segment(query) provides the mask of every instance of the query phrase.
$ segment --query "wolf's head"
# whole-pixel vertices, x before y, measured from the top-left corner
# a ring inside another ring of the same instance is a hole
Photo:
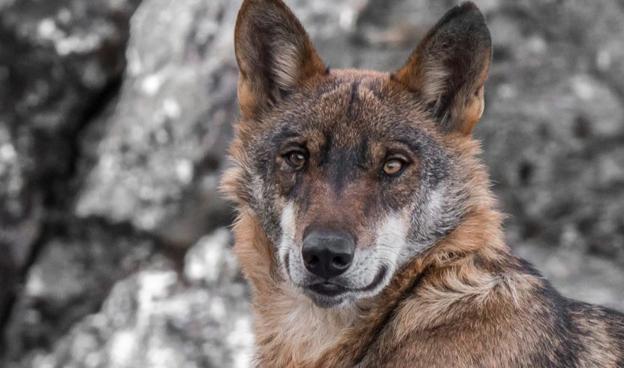
[[[254,212],[274,247],[274,253],[284,277],[322,306],[334,306],[377,294],[387,285],[402,264],[430,248],[458,225],[466,211],[470,184],[469,160],[473,159],[460,142],[471,142],[470,133],[482,114],[484,105],[483,90],[491,57],[491,40],[483,17],[474,4],[466,3],[450,10],[424,38],[403,67],[391,74],[356,70],[329,70],[324,65],[299,21],[280,0],[246,0],[239,13],[235,36],[237,61],[240,69],[239,98],[242,118],[238,125],[232,155],[235,166],[226,176],[224,187],[239,205]]]

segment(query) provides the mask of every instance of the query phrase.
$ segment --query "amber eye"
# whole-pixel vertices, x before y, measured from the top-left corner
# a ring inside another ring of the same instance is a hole
[[[384,163],[383,170],[386,175],[391,176],[395,176],[400,174],[403,170],[406,164],[407,163],[403,160],[398,158],[390,158]]]
[[[297,150],[293,151],[291,151],[285,154],[284,157],[286,161],[293,169],[298,170],[302,169],[306,162],[306,156],[305,152]]]

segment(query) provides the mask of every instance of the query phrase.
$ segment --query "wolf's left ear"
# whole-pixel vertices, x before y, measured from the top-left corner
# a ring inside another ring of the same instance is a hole
[[[245,0],[238,13],[235,32],[235,52],[240,72],[238,88],[239,102],[243,116],[252,117],[259,111],[268,107],[281,97],[294,89],[299,85],[315,75],[325,73],[326,69],[304,29],[296,17],[281,0]]]
[[[393,78],[404,85],[422,99],[445,132],[458,131],[464,134],[470,134],[482,115],[484,108],[484,86],[491,59],[491,43],[490,34],[482,14],[474,3],[468,2],[449,10],[424,38],[403,67],[393,74]]]

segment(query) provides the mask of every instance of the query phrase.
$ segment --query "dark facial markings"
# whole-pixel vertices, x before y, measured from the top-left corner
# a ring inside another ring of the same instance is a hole
[[[358,95],[358,89],[361,82],[357,80],[352,83],[348,106],[347,111],[347,116],[352,119],[355,118],[356,111],[355,110],[358,100],[359,100]]]
[[[364,170],[369,169],[372,164],[372,159],[369,144],[369,137],[365,136],[361,139],[358,151],[358,163],[360,168]]]
[[[332,147],[333,141],[333,135],[329,132],[325,131],[323,135],[324,137],[325,142],[324,143],[321,147],[319,155],[319,166],[323,166],[330,162],[330,151]]]
[[[354,150],[347,148],[334,148],[330,155],[330,162],[327,166],[326,175],[327,179],[330,183],[336,194],[341,194],[348,183],[354,181],[361,173],[357,163],[358,159],[357,154]]]
[[[351,139],[356,143],[350,146],[344,143],[344,137],[338,138],[329,133],[321,134],[312,129],[307,134],[304,130],[299,134],[285,134],[282,130],[278,134],[284,137],[282,142],[277,141],[281,148],[276,151],[278,165],[274,175],[281,193],[288,199],[296,202],[302,211],[306,212],[312,203],[336,201],[340,198],[352,198],[343,201],[341,206],[361,209],[363,215],[367,217],[374,213],[379,206],[397,209],[401,205],[407,202],[412,192],[418,189],[420,180],[418,145],[406,140],[405,136],[392,140],[393,137],[386,137],[363,133],[356,139]],[[339,204],[329,204],[335,206]]]

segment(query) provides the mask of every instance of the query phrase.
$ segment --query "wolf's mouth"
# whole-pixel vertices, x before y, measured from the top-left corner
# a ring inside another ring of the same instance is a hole
[[[327,281],[319,283],[313,284],[307,287],[308,289],[317,294],[321,295],[325,297],[335,297],[348,292],[368,292],[374,290],[384,279],[388,270],[386,266],[382,266],[377,274],[373,280],[370,284],[362,288],[354,289],[347,288],[343,286],[333,283]]]
[[[328,282],[324,282],[315,284],[309,286],[309,289],[316,293],[324,296],[331,297],[337,296],[344,293],[348,291],[348,289],[339,285]]]

